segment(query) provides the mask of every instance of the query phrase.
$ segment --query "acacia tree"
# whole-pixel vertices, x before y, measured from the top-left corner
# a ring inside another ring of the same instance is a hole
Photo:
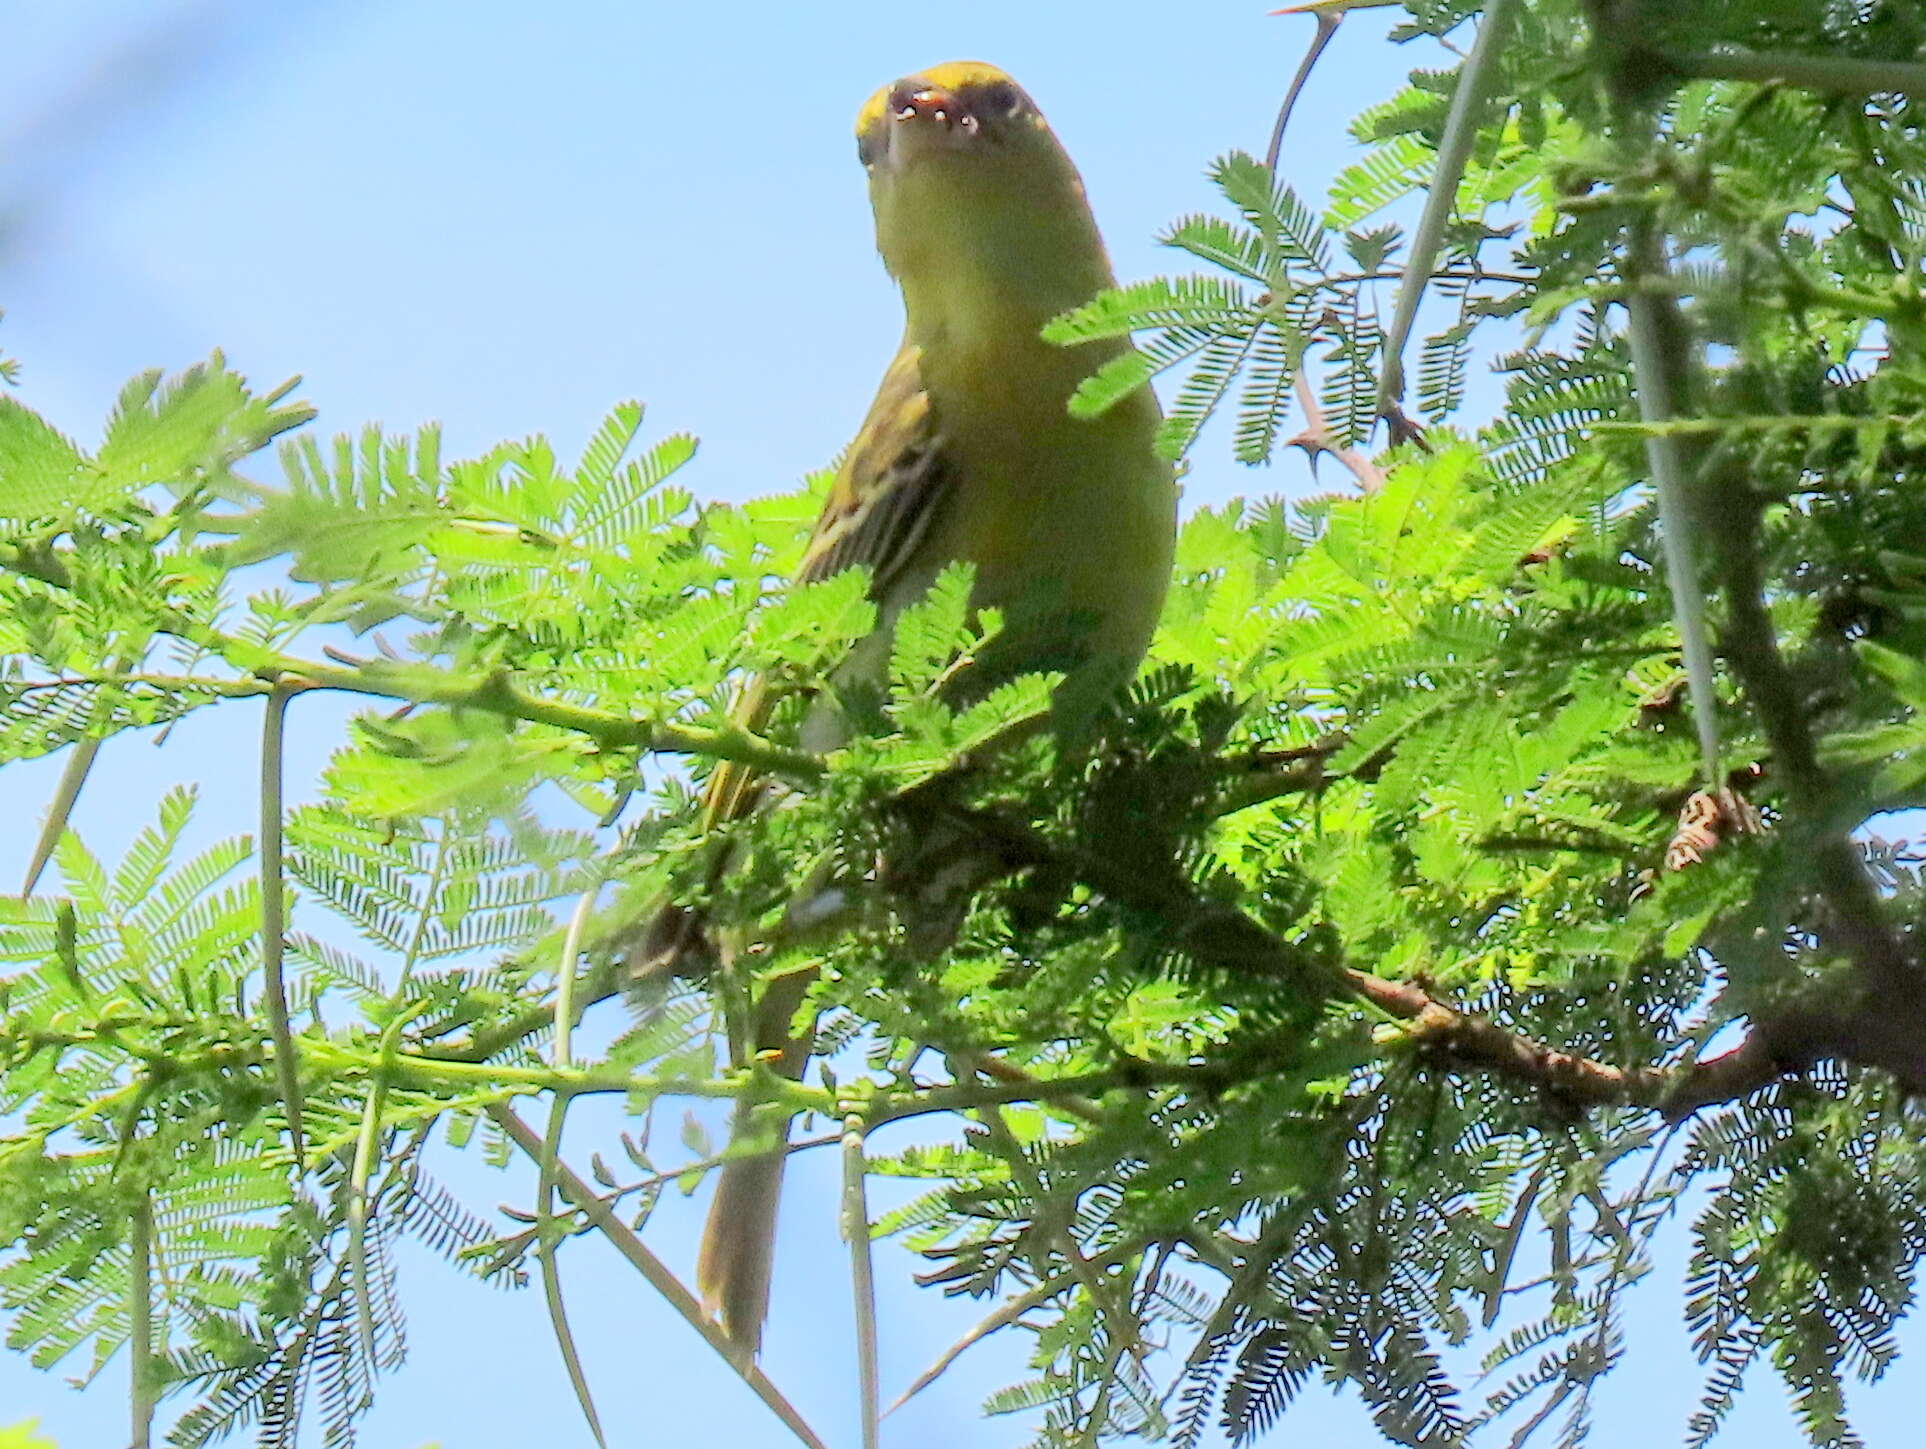
[[[1926,802],[1926,256],[1926,20],[1902,3],[1412,0],[1402,36],[1476,34],[1462,66],[1424,74],[1355,122],[1366,151],[1319,213],[1251,155],[1216,163],[1225,214],[1181,219],[1165,238],[1205,270],[1125,287],[1052,324],[1055,341],[1139,335],[1077,398],[1094,411],[1169,369],[1172,456],[1221,412],[1245,462],[1294,446],[1336,458],[1354,486],[1298,505],[1236,504],[1185,523],[1170,607],[1143,678],[1083,739],[997,738],[1048,701],[1040,677],[956,709],[941,685],[985,633],[955,572],[902,620],[871,731],[827,758],[792,744],[800,703],[753,736],[726,721],[733,680],[770,670],[805,694],[873,617],[857,575],[783,592],[819,488],[738,507],[700,506],[671,479],[693,448],[677,436],[638,449],[641,409],[620,406],[571,468],[538,439],[450,463],[432,436],[312,439],[306,409],[212,364],[131,383],[90,452],[0,396],[0,581],[6,759],[70,751],[44,843],[60,882],[2,906],[0,1276],[12,1344],[45,1360],[129,1349],[138,1438],[162,1395],[183,1396],[170,1442],[197,1446],[239,1426],[286,1445],[311,1391],[329,1443],[349,1443],[373,1379],[400,1360],[390,1242],[412,1230],[482,1275],[542,1274],[572,1363],[552,1268],[567,1233],[596,1230],[723,1346],[645,1239],[656,1192],[716,1164],[709,1147],[586,1180],[556,1147],[576,1097],[618,1093],[642,1117],[685,1098],[750,1098],[840,1132],[848,1222],[909,1237],[944,1291],[994,1298],[984,1329],[1036,1327],[1036,1375],[988,1405],[1029,1412],[1037,1444],[1261,1435],[1314,1375],[1349,1383],[1396,1444],[1580,1438],[1620,1350],[1621,1291],[1688,1190],[1699,1195],[1683,1307],[1707,1376],[1687,1442],[1711,1438],[1757,1359],[1783,1376],[1814,1444],[1848,1444],[1844,1383],[1885,1369],[1926,1236],[1917,1092],[1926,1086],[1921,862],[1879,835],[1882,816]],[[260,832],[177,860],[191,789],[111,868],[62,825],[101,742],[213,707],[262,715]],[[625,1000],[624,956],[641,918],[673,896],[753,942],[756,971],[815,970],[823,1085],[718,1067],[719,1020],[742,983],[720,975]],[[528,1220],[490,1221],[434,1183],[434,1154],[480,1134],[542,1166]],[[282,808],[282,722],[318,690],[367,696],[312,808]],[[783,804],[728,827],[739,868],[712,883],[690,784],[720,759],[752,762],[782,784]],[[844,905],[802,940],[782,926],[793,881],[836,874]],[[961,1125],[955,1145],[884,1152],[868,1134],[931,1113]],[[1457,423],[1469,368],[1496,364],[1508,392],[1489,426]],[[1450,1381],[1440,1352],[1480,1338],[1494,1390],[1475,1400]],[[862,1184],[876,1172],[926,1184],[914,1205],[870,1223]],[[631,1023],[591,1058],[570,1037],[590,1011]],[[284,481],[269,487],[235,468],[278,437]],[[736,1365],[803,1440],[817,1440],[754,1365]],[[1409,237],[1380,214],[1422,196]],[[873,1334],[859,1356],[874,1434]]]

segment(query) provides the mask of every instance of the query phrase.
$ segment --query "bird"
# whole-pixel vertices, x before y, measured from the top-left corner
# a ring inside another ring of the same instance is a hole
[[[962,60],[929,67],[877,89],[858,114],[858,156],[867,174],[879,254],[902,294],[905,331],[860,428],[837,469],[795,578],[803,584],[866,565],[878,623],[833,670],[831,684],[882,680],[894,621],[952,563],[972,566],[971,607],[1000,610],[1004,623],[978,679],[1046,669],[1063,671],[1055,703],[1086,712],[1129,682],[1148,648],[1169,582],[1176,531],[1175,471],[1154,449],[1160,414],[1153,393],[1143,387],[1092,418],[1072,417],[1067,404],[1081,379],[1132,345],[1124,338],[1059,347],[1041,339],[1044,324],[1116,285],[1079,173],[1030,95],[998,67]],[[769,1297],[787,1125],[773,1149],[724,1161],[698,1253],[697,1288],[741,1356],[759,1354]],[[794,1023],[814,974],[795,970],[765,985],[746,1029],[733,1032],[739,1055],[800,1079],[811,1043]],[[702,821],[711,828],[757,809],[768,793],[750,768],[723,762],[711,773],[702,798]],[[799,733],[806,749],[831,750],[849,735],[830,689],[808,708]],[[761,678],[744,685],[730,711],[737,724],[760,730],[774,706],[775,687]],[[652,953],[687,948],[694,915],[672,907]],[[749,1110],[739,1107],[734,1134],[749,1137]]]

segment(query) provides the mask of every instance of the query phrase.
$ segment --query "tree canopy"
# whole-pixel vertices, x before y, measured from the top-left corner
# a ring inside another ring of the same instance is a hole
[[[929,1257],[931,1289],[990,1299],[984,1331],[1032,1329],[1035,1374],[990,1399],[1040,1445],[1260,1437],[1317,1378],[1349,1384],[1394,1444],[1579,1443],[1620,1352],[1624,1294],[1668,1219],[1692,1215],[1683,1306],[1706,1377],[1686,1443],[1712,1439],[1755,1362],[1783,1378],[1814,1445],[1851,1445],[1846,1386],[1886,1369],[1926,1236],[1919,1092],[1926,1088],[1926,884],[1892,817],[1926,803],[1926,21],[1897,0],[1409,0],[1401,33],[1464,42],[1460,66],[1420,73],[1354,122],[1365,151],[1319,208],[1290,189],[1287,164],[1233,150],[1211,169],[1224,203],[1167,231],[1188,272],[1129,284],[1050,324],[1053,341],[1133,334],[1140,348],[1089,378],[1074,406],[1093,412],[1164,374],[1169,454],[1225,445],[1253,465],[1296,449],[1331,460],[1346,486],[1294,504],[1252,500],[1186,518],[1168,612],[1141,678],[1074,739],[1010,728],[1048,709],[1047,677],[958,705],[942,686],[993,631],[954,569],[902,620],[868,732],[826,757],[796,745],[804,698],[874,619],[859,573],[785,589],[823,483],[737,507],[696,502],[692,443],[620,404],[575,461],[536,438],[451,461],[432,434],[315,436],[290,390],[256,391],[222,360],[133,380],[87,447],[0,394],[0,759],[69,752],[33,881],[0,914],[0,1292],[11,1345],[41,1362],[129,1353],[137,1421],[173,1396],[172,1444],[200,1446],[238,1429],[285,1446],[310,1399],[328,1444],[349,1444],[377,1379],[403,1356],[391,1244],[414,1232],[470,1273],[547,1280],[568,1233],[600,1231],[713,1342],[716,1331],[646,1244],[655,1198],[714,1169],[722,1146],[691,1136],[592,1171],[556,1151],[571,1102],[606,1093],[640,1117],[746,1095],[840,1140],[858,1281],[872,1233],[901,1234]],[[259,831],[185,854],[194,790],[185,781],[122,860],[103,862],[64,824],[100,742],[213,708],[261,714]],[[625,964],[641,924],[665,898],[700,903],[764,975],[815,968],[821,1080],[725,1068],[729,974],[629,991]],[[484,1216],[436,1183],[435,1154],[473,1144],[538,1160],[543,1187],[524,1222]],[[313,806],[283,808],[282,728],[317,691],[365,696]],[[693,791],[717,760],[749,761],[781,784],[781,803],[727,827],[739,867],[713,882]],[[729,723],[732,688],[755,671],[792,687],[761,735]],[[839,880],[839,907],[805,934],[784,923],[796,881]],[[1494,419],[1462,416],[1470,371],[1494,366],[1506,389]],[[943,1115],[947,1145],[871,1143],[888,1124]],[[912,1205],[870,1219],[868,1175],[917,1181]],[[738,1366],[804,1442],[817,1442],[773,1383]],[[1481,1386],[1453,1381],[1449,1350],[1482,1348]],[[278,441],[280,480],[260,482],[250,460]]]

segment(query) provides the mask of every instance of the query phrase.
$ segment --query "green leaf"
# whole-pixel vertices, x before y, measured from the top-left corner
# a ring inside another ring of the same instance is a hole
[[[368,428],[356,439],[338,434],[327,453],[310,437],[282,445],[281,457],[289,486],[285,492],[268,495],[246,522],[233,547],[238,561],[255,562],[286,553],[293,578],[308,582],[361,581],[404,582],[425,564],[424,548],[435,531],[454,517],[443,497],[438,436],[430,429],[411,448],[408,439],[389,439],[377,428]]]
[[[125,494],[156,482],[180,489],[200,481],[226,487],[228,467],[275,437],[310,420],[314,410],[303,404],[280,405],[295,383],[291,382],[262,398],[251,394],[240,376],[227,370],[219,355],[164,382],[158,369],[138,376],[121,389],[96,462],[107,487]]]
[[[37,414],[9,396],[0,395],[0,519],[27,522],[66,516],[90,500],[99,478],[75,446]]]
[[[1184,277],[1180,278],[1155,278],[1102,293],[1095,299],[1050,321],[1041,332],[1045,340],[1063,346],[1097,339],[1123,337],[1142,330],[1167,327],[1235,328],[1249,313],[1251,305],[1241,284],[1215,277]]]
[[[965,564],[952,564],[944,569],[919,601],[902,610],[895,620],[889,668],[893,692],[899,696],[929,696],[950,673],[954,661],[980,636],[970,623],[970,594],[974,572]]]
[[[1259,161],[1243,151],[1231,151],[1212,165],[1210,177],[1263,238],[1266,249],[1290,261],[1304,264],[1321,273],[1330,271],[1330,235],[1321,221],[1284,181],[1276,177]]]
[[[1862,640],[1855,646],[1860,658],[1908,705],[1915,710],[1926,711],[1926,660],[1907,655],[1869,640]]]
[[[1425,187],[1436,156],[1430,147],[1417,135],[1401,135],[1368,154],[1365,158],[1344,168],[1331,183],[1328,222],[1333,228],[1345,230]]]
[[[1263,238],[1251,230],[1210,215],[1194,214],[1182,218],[1158,237],[1160,244],[1178,248],[1266,287],[1275,286],[1280,278],[1280,270]]]

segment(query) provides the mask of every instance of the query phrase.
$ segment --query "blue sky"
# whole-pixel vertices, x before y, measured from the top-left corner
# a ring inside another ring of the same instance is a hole
[[[1212,204],[1203,167],[1233,145],[1259,151],[1311,26],[1255,3],[904,3],[825,8],[757,0],[711,5],[436,3],[425,0],[247,5],[234,0],[13,0],[0,75],[0,350],[25,363],[22,398],[85,440],[123,379],[143,367],[184,367],[216,347],[261,384],[301,372],[324,431],[441,420],[451,454],[539,430],[570,452],[617,399],[643,398],[653,431],[696,431],[705,441],[687,480],[704,496],[734,499],[783,488],[832,457],[858,421],[900,326],[895,296],[875,257],[850,128],[857,105],[876,85],[935,60],[975,56],[1005,65],[1035,94],[1080,164],[1123,277],[1173,267],[1151,238],[1173,216]],[[366,1425],[373,1449],[586,1444],[535,1293],[501,1296],[415,1254],[407,1260],[413,1358]],[[613,1444],[779,1445],[784,1434],[707,1349],[600,1245],[584,1239],[564,1256],[577,1330]],[[767,1368],[834,1445],[854,1440],[848,1294],[832,1222],[831,1164],[818,1153],[793,1173]],[[131,739],[109,746],[78,821],[98,850],[117,853],[174,779],[201,782],[203,837],[251,828],[255,718],[237,709],[182,725],[162,755]],[[1675,1306],[1684,1237],[1673,1231],[1631,1318],[1631,1358],[1605,1393],[1599,1445],[1672,1441],[1700,1383]],[[1367,14],[1347,29],[1301,101],[1284,169],[1313,197],[1350,150],[1343,122],[1421,58],[1383,45],[1383,21]],[[886,1427],[888,1443],[988,1448],[1021,1442],[1013,1424],[978,1419],[983,1394],[1020,1375],[1024,1343],[1011,1336],[974,1352]],[[0,1423],[37,1412],[68,1449],[124,1443],[121,1363],[81,1396],[0,1353]],[[909,1288],[910,1258],[883,1252],[884,1384],[901,1386],[985,1309]],[[1314,486],[1294,453],[1269,470],[1238,470],[1208,445],[1186,484],[1190,504]],[[1274,1438],[1363,1447],[1376,1439],[1357,1404],[1313,1387]],[[1760,1373],[1725,1442],[1771,1449],[1798,1444],[1775,1380]],[[1858,1396],[1860,1427],[1872,1445],[1897,1443],[1922,1397],[1897,1381]],[[323,762],[341,714],[303,706],[291,733],[297,797]],[[528,1181],[459,1159],[447,1173],[477,1207],[527,1200]],[[0,775],[0,819],[33,819],[50,791],[57,762]],[[688,1264],[699,1205],[670,1204],[649,1231],[671,1262]],[[580,1158],[619,1124],[584,1110],[571,1137]],[[0,880],[16,879],[28,831],[0,841]]]

